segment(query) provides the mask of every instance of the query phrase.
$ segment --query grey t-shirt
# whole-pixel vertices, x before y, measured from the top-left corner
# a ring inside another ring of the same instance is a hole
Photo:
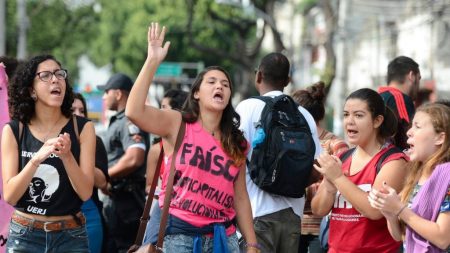
[[[142,131],[127,118],[124,111],[122,111],[111,117],[110,122],[108,129],[104,138],[104,142],[106,149],[108,157],[108,167],[111,167],[116,164],[119,159],[123,156],[128,148],[142,148],[145,152],[148,145],[148,134]],[[126,177],[128,178],[142,178],[145,174],[145,163],[135,171]],[[142,137],[139,141],[134,139],[133,140],[133,135],[138,134]]]

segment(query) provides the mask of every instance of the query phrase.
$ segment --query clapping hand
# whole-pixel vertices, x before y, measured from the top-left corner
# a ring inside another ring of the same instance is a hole
[[[377,190],[373,187],[369,194],[368,198],[370,205],[374,208],[379,209],[386,218],[391,218],[396,217],[399,212],[402,208],[403,205],[398,194],[393,188],[389,186],[384,182],[380,190]]]
[[[148,30],[148,57],[149,59],[153,59],[160,63],[163,61],[167,54],[170,44],[170,42],[165,42],[164,47],[162,47],[164,41],[166,29],[167,28],[163,26],[160,32],[159,25],[158,23],[157,23],[152,22],[151,25]]]
[[[63,133],[65,134],[61,134],[56,138],[56,142],[54,144],[55,149],[54,153],[60,157],[62,159],[71,152],[71,144],[70,135],[67,133]]]
[[[334,183],[335,180],[343,175],[341,167],[342,167],[342,164],[339,158],[335,156],[327,154],[328,153],[322,153],[317,160],[318,164],[314,164],[314,168],[318,171],[327,179],[331,182]]]

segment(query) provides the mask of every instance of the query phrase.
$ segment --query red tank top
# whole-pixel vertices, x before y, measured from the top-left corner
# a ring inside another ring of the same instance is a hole
[[[371,220],[365,217],[354,208],[351,203],[346,200],[338,191],[336,197],[332,210],[329,234],[329,253],[366,253],[370,252],[387,253],[398,252],[401,243],[394,240],[389,233],[386,220],[384,217],[378,220]],[[361,171],[354,175],[346,177],[361,189],[366,192],[370,191],[375,180],[376,174],[376,165],[383,152],[381,151],[372,158],[372,160]],[[396,153],[390,156],[385,159],[384,163],[394,160],[405,159],[405,155]],[[343,171],[349,171],[351,163],[352,157],[349,157],[342,165]]]

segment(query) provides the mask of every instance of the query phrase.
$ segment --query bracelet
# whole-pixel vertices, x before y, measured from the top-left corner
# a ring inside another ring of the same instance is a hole
[[[249,249],[253,249],[257,251],[255,252],[259,252],[257,253],[261,252],[261,246],[260,244],[256,242],[257,243],[245,243],[245,248]]]
[[[39,164],[37,164],[31,159],[28,161],[30,162],[32,166],[37,167],[35,168],[39,167]]]
[[[258,253],[262,252],[261,251],[259,248],[252,246],[247,246],[246,249],[253,249]]]
[[[406,203],[398,212],[396,215],[397,216],[399,216],[402,212],[408,205]]]

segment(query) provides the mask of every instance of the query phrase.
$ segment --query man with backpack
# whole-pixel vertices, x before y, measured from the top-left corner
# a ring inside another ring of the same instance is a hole
[[[283,91],[290,81],[289,73],[290,65],[288,59],[280,53],[270,53],[262,59],[255,77],[255,87],[261,96],[247,99],[241,102],[236,109],[242,119],[240,127],[251,146],[248,155],[246,181],[253,212],[255,232],[262,252],[290,252],[298,248],[301,218],[304,205],[304,191],[313,168],[312,164],[315,158],[320,154],[321,150],[314,119],[303,107],[296,105],[289,96],[283,95]]]

